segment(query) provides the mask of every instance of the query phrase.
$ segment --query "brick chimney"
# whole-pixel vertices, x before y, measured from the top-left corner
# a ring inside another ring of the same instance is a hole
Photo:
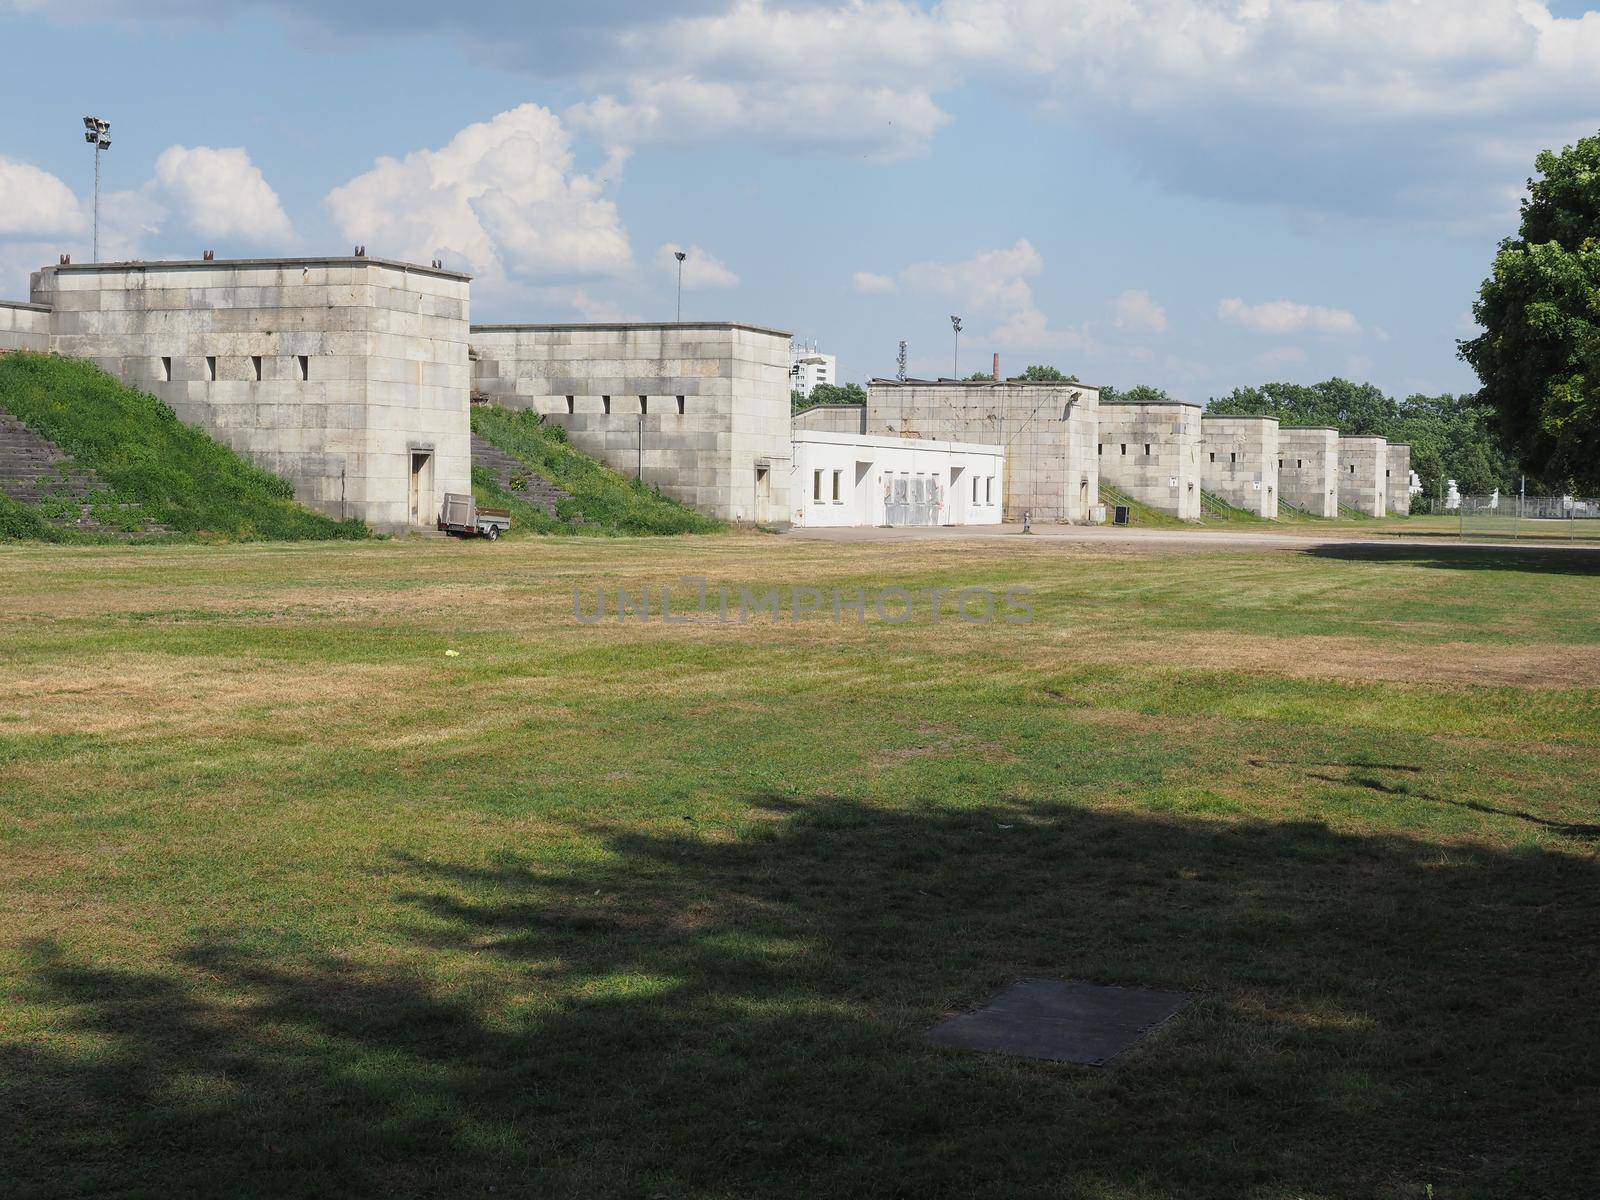
[[[1000,382],[1002,378],[1000,374],[1000,355],[996,351],[993,356],[993,370],[992,377],[995,382]]]

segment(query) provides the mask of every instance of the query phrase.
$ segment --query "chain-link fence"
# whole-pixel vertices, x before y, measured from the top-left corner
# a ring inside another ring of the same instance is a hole
[[[1495,493],[1485,496],[1462,495],[1458,511],[1461,536],[1600,541],[1600,499],[1568,496],[1525,496]]]

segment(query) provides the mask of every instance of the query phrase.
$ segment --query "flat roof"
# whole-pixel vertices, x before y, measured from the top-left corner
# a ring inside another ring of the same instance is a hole
[[[1286,430],[1315,431],[1328,431],[1339,433],[1338,427],[1322,426],[1280,425],[1280,432]]]
[[[1032,380],[1021,378],[1009,378],[1001,381],[987,380],[963,380],[944,378],[933,380],[910,378],[904,380],[873,377],[868,382],[868,387],[950,387],[973,388],[1022,387],[1045,388],[1076,388],[1098,392],[1103,390],[1102,386],[1085,383],[1081,381],[1053,380]]]
[[[793,337],[792,332],[745,322],[712,320],[705,321],[643,322],[585,322],[551,323],[476,324],[469,326],[470,332],[524,332],[688,330],[699,329],[738,329],[787,338]]]
[[[1120,398],[1112,400],[1101,400],[1101,407],[1170,406],[1182,406],[1199,408],[1204,409],[1203,405],[1198,402],[1173,398],[1125,400]]]
[[[0,307],[12,309],[47,312],[52,311],[52,306],[28,301],[15,301],[0,299]]]
[[[891,449],[908,447],[934,450],[1005,455],[1005,447],[999,443],[964,442],[941,439],[909,437],[883,434],[861,434],[793,428],[791,432],[791,442],[802,441],[841,445],[852,445]]]
[[[472,278],[469,274],[401,261],[369,256],[306,257],[192,260],[138,260],[96,263],[74,263],[45,266],[43,270],[71,273],[142,270],[195,269],[222,269],[246,267],[346,266],[383,266],[415,273],[466,281]]]
[[[1203,419],[1208,420],[1269,420],[1277,422],[1281,419],[1269,414],[1247,414],[1213,413],[1208,412],[1203,414]]]

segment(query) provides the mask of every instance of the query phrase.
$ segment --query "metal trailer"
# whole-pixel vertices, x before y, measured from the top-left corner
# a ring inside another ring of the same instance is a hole
[[[510,509],[479,508],[471,494],[446,493],[438,524],[440,531],[461,536],[483,535],[493,542],[511,525]]]

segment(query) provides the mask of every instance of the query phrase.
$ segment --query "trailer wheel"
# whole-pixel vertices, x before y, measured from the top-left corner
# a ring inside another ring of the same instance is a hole
[[[500,535],[500,530],[498,526],[491,525],[486,530],[486,535],[489,541],[496,541]]]

